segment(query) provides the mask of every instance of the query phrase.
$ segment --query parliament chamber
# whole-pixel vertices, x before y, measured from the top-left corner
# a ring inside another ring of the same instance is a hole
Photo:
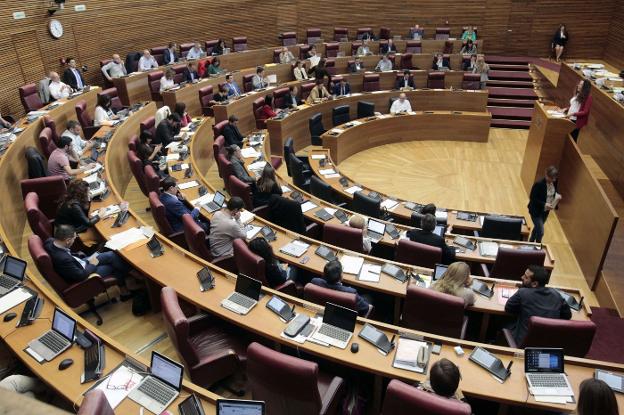
[[[624,409],[624,230],[618,220],[624,206],[622,134],[624,130],[624,1],[608,0],[586,3],[497,0],[398,2],[201,2],[28,0],[4,7],[0,80],[0,247],[2,251],[0,286],[0,407],[3,413],[162,414],[615,414]]]

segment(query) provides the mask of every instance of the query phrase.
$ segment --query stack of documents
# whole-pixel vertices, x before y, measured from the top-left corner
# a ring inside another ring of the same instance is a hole
[[[301,208],[303,213],[304,213],[317,207],[318,206],[309,200],[302,204],[301,203]]]
[[[254,214],[248,211],[243,209],[240,213],[240,218],[241,223],[246,224],[244,225],[248,224],[254,220],[255,216]]]
[[[137,227],[135,228],[131,228],[125,231],[112,235],[105,245],[108,249],[115,250],[119,250],[124,248],[134,243],[139,241],[143,241],[147,242],[147,239],[142,229]]]
[[[426,364],[422,366],[418,366],[418,355],[421,348],[428,348],[428,344],[426,342],[400,337],[398,341],[397,349],[393,363],[393,367],[407,370],[420,373],[424,373],[426,368]]]
[[[359,274],[364,262],[364,258],[356,256],[343,255],[340,260],[344,273],[357,275]]]
[[[479,251],[481,256],[491,256],[495,257],[497,255],[498,247],[498,243],[494,242],[484,241],[482,241],[478,243],[479,247]]]
[[[253,147],[247,147],[242,149],[241,148],[241,153],[244,158],[256,158],[260,156],[260,153],[256,151]]]
[[[101,171],[103,168],[103,167],[100,163],[96,163],[94,168],[84,171],[85,175],[90,175],[97,172]]]
[[[252,171],[262,171],[267,163],[266,161],[258,161],[253,163],[248,166],[248,169]]]
[[[313,154],[312,156],[311,154],[311,159],[316,160],[321,160],[326,159],[326,155],[322,154]]]
[[[364,190],[361,187],[357,186],[354,185],[345,190],[346,193],[353,194],[356,192]]]

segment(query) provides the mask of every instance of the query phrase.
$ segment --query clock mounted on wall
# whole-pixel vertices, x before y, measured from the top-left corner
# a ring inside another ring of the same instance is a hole
[[[64,29],[62,24],[59,20],[55,19],[50,19],[48,25],[48,29],[51,36],[56,39],[60,39],[63,35],[64,33]]]

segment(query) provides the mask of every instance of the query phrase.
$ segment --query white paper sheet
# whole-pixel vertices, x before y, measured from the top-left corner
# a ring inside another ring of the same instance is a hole
[[[143,379],[143,376],[135,372],[124,366],[120,366],[114,373],[110,375],[110,378],[102,381],[95,389],[99,389],[104,393],[111,408],[115,409]],[[129,386],[128,388],[114,389],[109,389],[109,384],[114,385],[117,380]]]
[[[325,176],[328,175],[335,174],[336,172],[333,168],[329,168],[327,169],[320,169],[319,172],[320,174]]]
[[[352,186],[345,190],[346,193],[353,194],[356,192],[363,190],[361,187],[357,186]]]
[[[199,183],[197,181],[193,180],[188,182],[178,184],[178,188],[181,190],[183,190],[194,187],[199,186]]]
[[[87,175],[87,176],[92,174],[98,172],[103,169],[103,167],[100,163],[96,163],[95,167],[91,169],[85,171],[84,174]]]
[[[253,147],[247,147],[242,149],[241,148],[241,153],[244,158],[256,158],[260,156],[260,153],[256,151]]]
[[[316,160],[321,160],[326,159],[326,155],[322,154],[313,154],[312,156],[311,154],[311,159]]]
[[[385,209],[390,210],[394,208],[398,205],[398,201],[390,199],[386,199],[382,201],[380,205],[383,208],[387,208]]]
[[[380,279],[381,267],[380,265],[370,264],[364,264],[359,274],[358,278],[360,281],[373,282],[379,282]]]
[[[209,193],[206,194],[196,199],[192,199],[190,203],[194,206],[203,205],[209,203],[213,200],[215,194]]]
[[[240,219],[241,223],[246,224],[247,224],[254,220],[255,216],[254,214],[246,210],[242,210],[240,213]]]
[[[32,297],[32,295],[29,291],[22,287],[14,290],[8,293],[0,298],[0,314],[1,314],[14,307],[18,305]]]
[[[343,273],[358,275],[362,267],[364,262],[364,258],[360,257],[347,255],[343,255],[340,259],[343,269]]]
[[[287,193],[292,191],[293,190],[288,187],[289,186],[282,185],[281,184],[281,189],[283,193]]]
[[[134,243],[142,240],[147,242],[147,239],[144,234],[141,228],[135,227],[137,228],[131,228],[125,231],[120,232],[116,234],[112,235],[105,245],[108,248],[112,250],[119,250],[124,248]]]
[[[308,211],[317,207],[317,205],[310,201],[307,201],[301,205],[302,212],[304,213]]]

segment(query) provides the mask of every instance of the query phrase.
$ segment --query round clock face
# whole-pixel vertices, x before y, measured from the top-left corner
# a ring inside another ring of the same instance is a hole
[[[48,26],[50,34],[55,38],[59,38],[63,36],[64,31],[62,23],[59,20],[53,19],[49,21],[49,26]]]

